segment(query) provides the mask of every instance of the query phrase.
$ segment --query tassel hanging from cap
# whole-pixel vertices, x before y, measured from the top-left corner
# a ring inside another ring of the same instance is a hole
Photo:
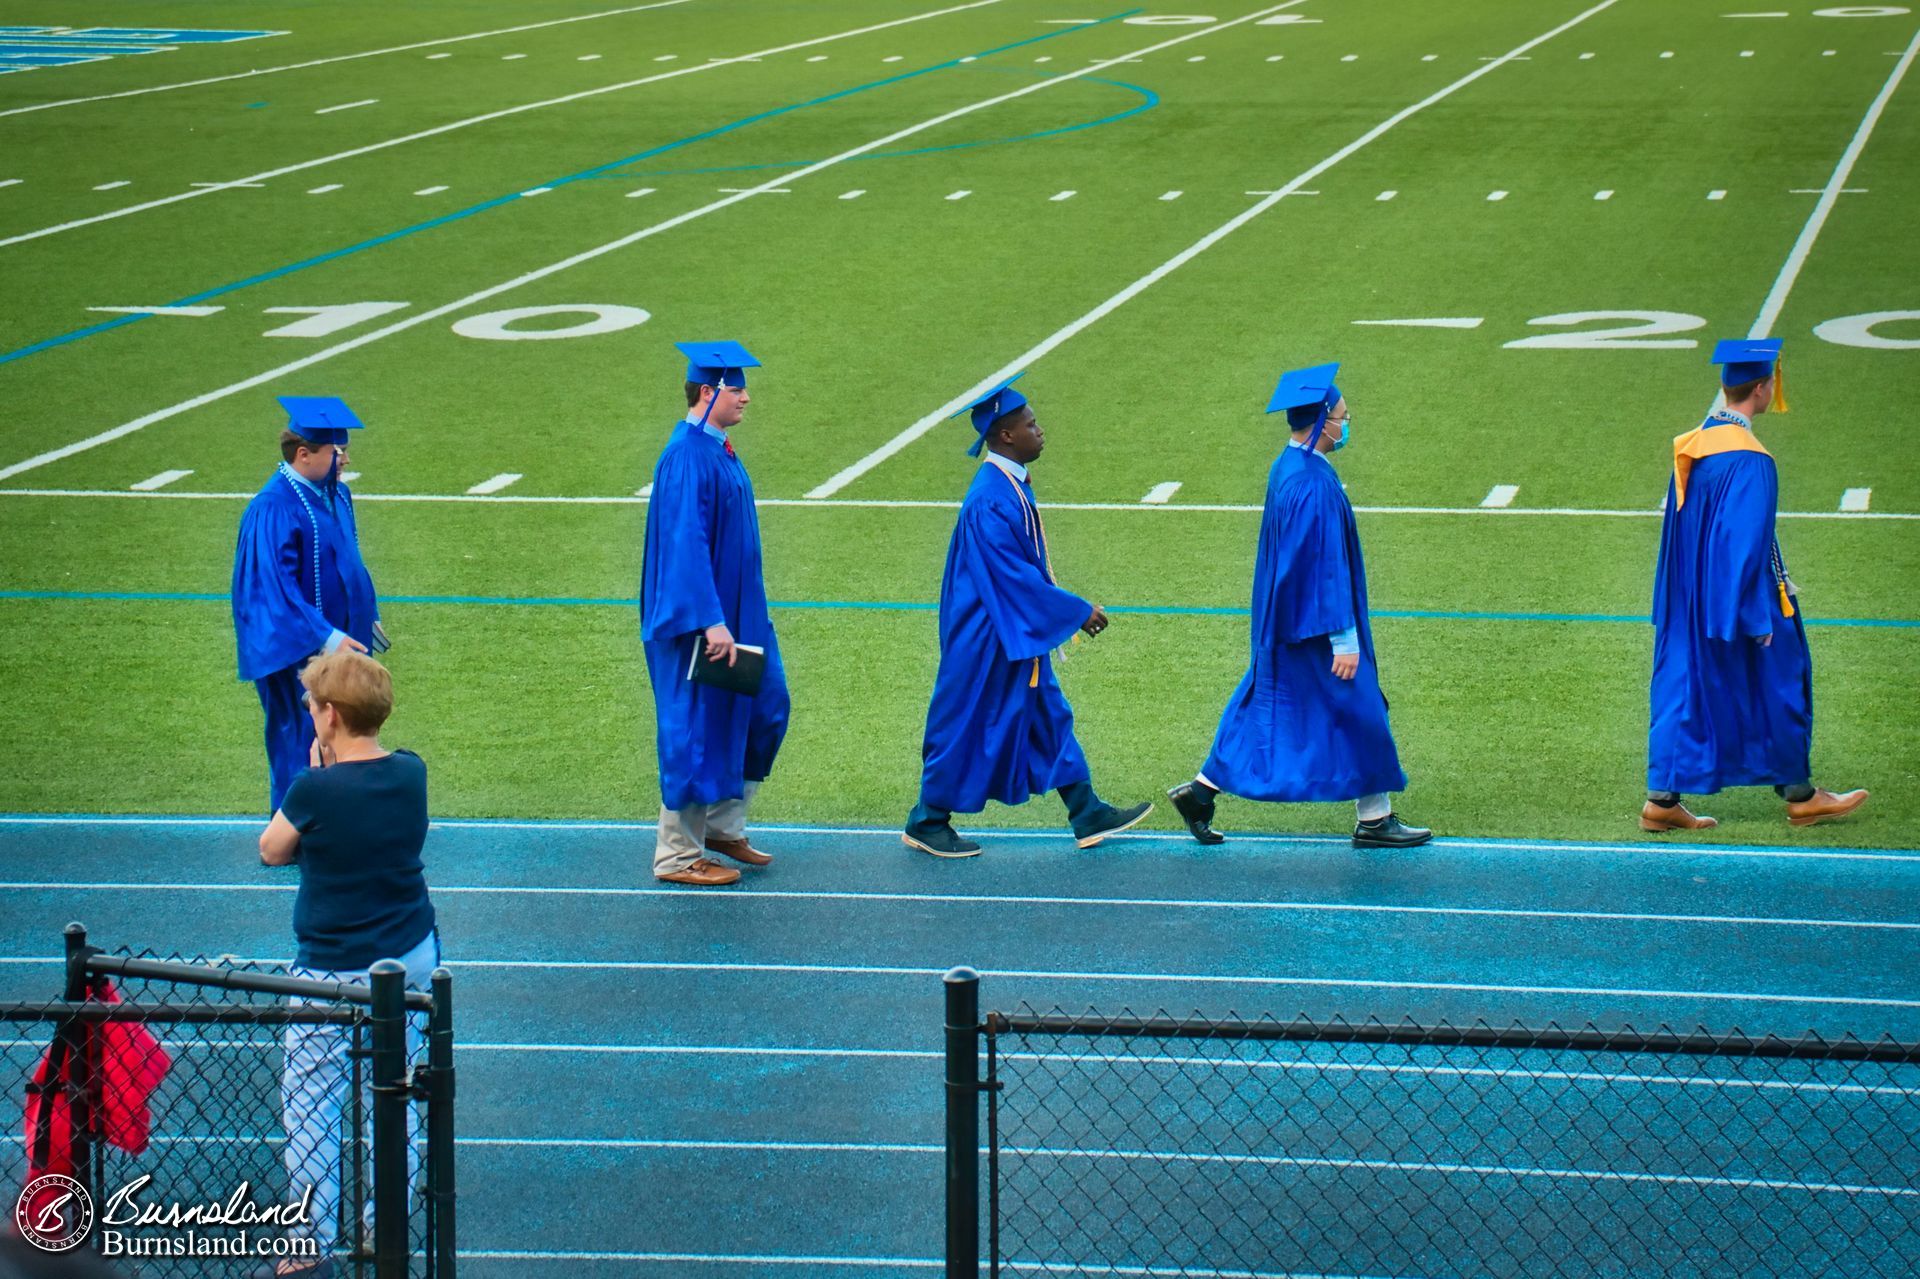
[[[1773,376],[1773,389],[1768,411],[1775,413],[1784,413],[1789,411],[1785,390],[1784,361],[1777,361]]]

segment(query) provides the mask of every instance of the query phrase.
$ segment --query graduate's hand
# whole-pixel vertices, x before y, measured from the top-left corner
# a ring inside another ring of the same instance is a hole
[[[351,651],[365,654],[369,651],[366,645],[350,636],[344,636],[339,647]]]
[[[1359,662],[1359,654],[1334,654],[1331,667],[1332,673],[1342,680],[1352,680],[1357,673]]]
[[[716,662],[724,658],[729,668],[735,664],[736,656],[736,641],[724,623],[707,628],[705,632],[706,654],[709,660]]]
[[[1108,619],[1101,606],[1095,605],[1087,621],[1079,628],[1090,637],[1096,636],[1109,625]]]

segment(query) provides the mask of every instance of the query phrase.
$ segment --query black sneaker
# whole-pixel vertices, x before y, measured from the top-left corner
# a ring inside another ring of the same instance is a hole
[[[1154,806],[1150,801],[1120,810],[1104,803],[1084,824],[1073,829],[1077,845],[1081,849],[1091,848],[1110,836],[1131,828],[1152,812]]]
[[[979,855],[982,846],[960,836],[948,822],[935,826],[910,826],[903,834],[903,843],[907,846],[939,858],[964,858]]]
[[[1434,835],[1430,829],[1406,825],[1394,814],[1390,813],[1387,817],[1371,822],[1356,822],[1351,846],[1357,848],[1409,848],[1428,843]]]
[[[1195,782],[1190,781],[1170,789],[1167,793],[1194,839],[1204,845],[1214,845],[1224,842],[1225,836],[1210,827],[1216,813],[1213,798]]]

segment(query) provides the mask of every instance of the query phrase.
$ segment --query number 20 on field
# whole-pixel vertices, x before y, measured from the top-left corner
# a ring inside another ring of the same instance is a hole
[[[1698,339],[1672,336],[1704,329],[1709,321],[1697,315],[1662,310],[1571,311],[1527,320],[1529,326],[1568,330],[1519,338],[1502,344],[1508,349],[1685,349],[1699,346]],[[1815,336],[1835,345],[1884,350],[1920,350],[1920,333],[1906,337],[1876,333],[1877,326],[1920,323],[1920,309],[1862,313],[1823,321],[1812,328]],[[1597,325],[1605,327],[1572,328],[1577,325]]]

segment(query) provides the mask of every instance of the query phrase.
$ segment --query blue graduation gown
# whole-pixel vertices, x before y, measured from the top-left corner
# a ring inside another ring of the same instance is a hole
[[[313,732],[296,675],[307,659],[320,651],[335,628],[370,647],[378,608],[373,582],[360,554],[351,494],[345,484],[336,484],[332,507],[294,478],[283,464],[248,503],[239,526],[231,584],[232,612],[237,644],[239,678],[255,682],[266,715],[265,738],[270,770],[270,807],[276,809],[295,776],[306,767]]]
[[[745,783],[768,777],[789,719],[789,695],[765,592],[761,544],[752,486],[745,468],[720,439],[684,419],[676,425],[655,467],[647,515],[640,595],[641,633],[656,706],[657,748],[662,801],[671,810],[741,798]],[[724,622],[738,643],[765,647],[767,667],[758,693],[750,697],[687,679],[694,649],[706,628]]]
[[[1222,790],[1248,798],[1270,801],[1333,801],[1403,789],[1406,784],[1389,726],[1386,702],[1379,686],[1369,621],[1365,577],[1355,518],[1332,465],[1316,452],[1287,446],[1270,470],[1251,601],[1251,665],[1226,706],[1203,774]],[[1343,681],[1333,674],[1330,635],[1356,627],[1361,655],[1355,678]]]
[[[1040,793],[1090,779],[1087,761],[1073,734],[1072,713],[1054,673],[1049,652],[1069,640],[1092,613],[1092,604],[1054,584],[1032,488],[989,462],[980,466],[962,503],[945,568],[939,610],[940,659],[923,741],[922,803],[953,812],[980,812],[990,799],[1012,806]]]
[[[1812,698],[1810,657],[1797,599],[1789,616],[1782,599],[1783,564],[1776,558],[1775,519],[1778,480],[1775,463],[1738,424],[1726,424],[1696,434],[1738,447],[1691,459],[1682,499],[1670,479],[1655,579],[1652,619],[1655,630],[1647,784],[1652,791],[1707,794],[1732,785],[1797,785],[1810,777]],[[1771,644],[1763,647],[1752,638],[1771,633]]]

